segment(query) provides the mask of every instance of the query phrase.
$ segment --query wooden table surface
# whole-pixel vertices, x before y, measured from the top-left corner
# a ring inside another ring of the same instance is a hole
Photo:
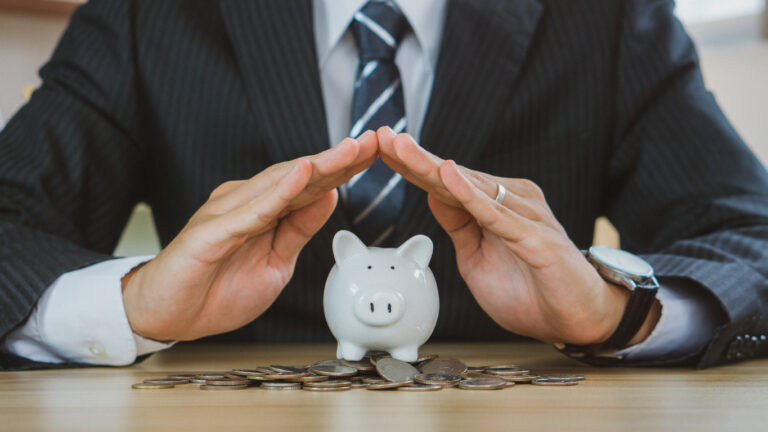
[[[427,344],[421,352],[458,358],[471,365],[512,362],[539,372],[578,372],[588,378],[578,386],[560,388],[524,385],[497,391],[469,391],[454,389],[421,393],[357,390],[328,393],[312,393],[304,391],[270,391],[257,388],[220,392],[200,391],[194,383],[165,390],[132,390],[130,384],[169,373],[218,371],[272,364],[303,364],[334,357],[334,345],[214,345],[184,344],[158,354],[143,363],[131,367],[13,372],[0,372],[0,431],[205,431],[260,430],[321,431],[332,430],[405,432],[414,430],[427,432],[450,430],[476,432],[491,430],[621,431],[626,430],[725,431],[768,430],[768,360],[756,360],[736,365],[701,371],[686,369],[608,369],[588,367],[562,356],[549,345],[524,343],[475,343]]]

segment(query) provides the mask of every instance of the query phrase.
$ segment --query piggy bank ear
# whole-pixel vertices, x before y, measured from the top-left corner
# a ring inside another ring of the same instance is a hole
[[[417,263],[422,269],[427,267],[431,258],[433,250],[433,243],[427,236],[421,235],[416,235],[405,242],[397,249],[396,254],[401,256],[410,258],[417,262]]]
[[[333,241],[333,251],[336,262],[340,263],[350,257],[361,254],[366,254],[368,250],[364,243],[353,233],[345,230],[341,230],[335,234]]]

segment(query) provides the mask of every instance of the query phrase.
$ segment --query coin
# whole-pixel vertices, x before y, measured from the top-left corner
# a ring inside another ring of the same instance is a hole
[[[262,375],[256,375],[262,377],[262,380],[285,380],[296,379],[311,375],[310,372],[305,371],[303,372],[281,372]]]
[[[304,383],[304,387],[321,387],[325,388],[338,387],[344,387],[349,386],[353,383],[348,380],[328,380],[321,382],[310,382]]]
[[[580,381],[574,380],[566,380],[552,379],[548,379],[544,377],[539,377],[541,378],[534,379],[531,383],[535,385],[548,386],[569,386],[578,385]]]
[[[369,358],[369,362],[373,365],[375,366],[380,359],[387,358],[391,358],[391,355],[386,352],[380,351],[373,354],[371,354]]]
[[[486,378],[501,378],[501,376],[496,376],[489,374],[478,372],[474,372],[468,371],[460,375],[462,379]]]
[[[248,385],[220,385],[204,384],[199,387],[202,390],[240,390],[245,389],[249,387]]]
[[[366,378],[362,379],[362,383],[369,384],[377,384],[386,383],[387,381],[383,379],[374,377],[370,377],[372,378]]]
[[[174,388],[174,384],[160,384],[142,383],[132,384],[132,389],[142,389],[140,390],[149,389],[153,390],[156,389],[167,389]]]
[[[370,361],[365,359],[357,361],[354,361],[341,359],[340,362],[341,365],[354,368],[361,371],[373,371],[375,370],[374,366],[370,362]]]
[[[535,379],[540,378],[535,375],[498,375],[497,377],[502,379],[508,382],[523,383],[529,383]]]
[[[263,382],[261,387],[268,390],[297,390],[302,388],[302,385],[299,383],[277,382]]]
[[[461,381],[461,376],[432,373],[428,374],[420,374],[415,376],[413,380],[417,383],[426,384],[434,384],[444,386],[451,386],[455,385]]]
[[[431,360],[438,357],[436,354],[425,354],[427,355],[422,355],[418,357],[415,363],[421,363],[426,361]]]
[[[387,382],[375,384],[368,384],[365,388],[368,390],[383,390],[392,389],[400,387],[407,386],[414,383],[411,381],[404,382]]]
[[[316,374],[321,375],[332,376],[337,377],[352,376],[357,374],[357,369],[346,366],[340,365],[321,365],[319,366],[314,366],[310,367],[310,371]]]
[[[458,385],[459,389],[472,390],[492,390],[504,388],[507,384],[507,382],[501,379],[497,378],[475,378],[477,379],[462,380]]]
[[[520,375],[529,374],[530,372],[529,370],[517,367],[513,368],[486,368],[484,372],[495,375]]]
[[[577,381],[585,380],[585,376],[581,375],[555,374],[549,374],[545,375],[542,375],[541,378],[544,378],[554,380]]]
[[[207,385],[230,386],[244,385],[248,385],[249,381],[246,379],[224,379],[222,380],[209,380],[204,384]]]
[[[396,388],[399,391],[409,391],[418,392],[435,391],[442,390],[445,386],[434,384],[414,384],[410,385],[404,386]]]
[[[419,367],[420,373],[438,373],[450,375],[460,375],[467,371],[467,366],[462,362],[455,359],[443,357],[438,357],[423,363]]]
[[[246,375],[245,378],[252,381],[258,381],[256,382],[263,381],[270,381],[272,380],[266,377],[268,375]]]
[[[315,387],[305,386],[302,390],[308,391],[325,392],[342,391],[346,391],[351,389],[352,387],[350,386],[332,387]]]
[[[249,369],[234,369],[229,373],[239,376],[244,376],[262,374],[262,372],[257,370]]]
[[[170,378],[166,378],[164,379],[147,379],[143,381],[144,383],[149,384],[169,384],[173,385],[182,384],[186,384],[190,382],[189,379],[182,379],[178,378],[174,379]]]
[[[302,366],[294,366],[274,365],[270,365],[269,367],[272,371],[280,373],[301,373],[306,372],[306,368]]]
[[[331,359],[329,360],[323,360],[312,364],[306,369],[311,369],[312,367],[323,366],[342,366],[339,359]]]
[[[296,382],[308,383],[317,382],[328,381],[329,377],[327,376],[312,374],[305,376],[295,379]]]
[[[166,377],[169,379],[181,379],[188,380],[188,381],[195,378],[197,374],[170,374]]]
[[[225,378],[224,373],[202,373],[195,376],[196,379],[209,380],[219,379],[223,379]]]
[[[260,366],[249,369],[234,369],[228,372],[173,373],[164,378],[152,378],[133,385],[134,389],[165,389],[189,382],[201,383],[200,389],[208,390],[243,389],[260,385],[269,390],[291,390],[304,389],[308,391],[341,391],[359,388],[374,390],[399,389],[403,391],[434,391],[458,385],[461,389],[481,390],[500,389],[524,383],[546,386],[577,386],[585,377],[579,374],[555,374],[538,376],[525,369],[510,363],[481,366],[469,366],[456,359],[431,355],[422,355],[414,362],[405,362],[392,358],[386,351],[370,351],[364,359],[358,361],[333,359],[319,361],[308,366],[298,365],[280,365]]]
[[[376,369],[380,376],[388,381],[393,382],[413,382],[414,377],[419,374],[419,370],[411,365],[405,362],[392,358],[382,358],[376,362]]]

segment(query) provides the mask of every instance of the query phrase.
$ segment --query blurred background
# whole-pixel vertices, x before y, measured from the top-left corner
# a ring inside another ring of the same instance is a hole
[[[713,91],[730,120],[762,161],[768,165],[768,21],[767,0],[678,0],[676,11],[698,46],[708,87]],[[23,104],[33,89],[39,85],[38,69],[48,58],[67,23],[68,17],[76,6],[85,0],[0,0],[0,117],[7,121]],[[152,254],[160,249],[149,207],[144,204],[137,206],[116,250],[116,255],[124,256]],[[618,246],[619,238],[608,221],[602,218],[597,221],[595,243]]]

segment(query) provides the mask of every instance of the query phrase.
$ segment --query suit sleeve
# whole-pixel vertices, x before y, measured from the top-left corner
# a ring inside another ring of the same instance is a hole
[[[77,10],[49,62],[41,69],[42,85],[33,95],[29,103],[14,116],[0,135],[0,339],[4,338],[26,319],[45,290],[62,274],[109,259],[132,208],[143,196],[142,151],[140,147],[131,27],[131,2],[95,0]],[[0,355],[0,369],[38,367],[46,365],[29,363],[6,352]]]
[[[657,358],[645,364],[690,363],[705,368],[766,353],[765,336],[768,328],[768,174],[731,126],[703,82],[694,45],[673,13],[673,2],[669,0],[625,0],[617,53],[615,146],[607,166],[605,211],[620,232],[623,248],[643,255],[654,267],[661,283],[687,283],[698,295],[719,306],[720,314],[712,317],[717,325],[713,336],[701,351],[679,356]]]

